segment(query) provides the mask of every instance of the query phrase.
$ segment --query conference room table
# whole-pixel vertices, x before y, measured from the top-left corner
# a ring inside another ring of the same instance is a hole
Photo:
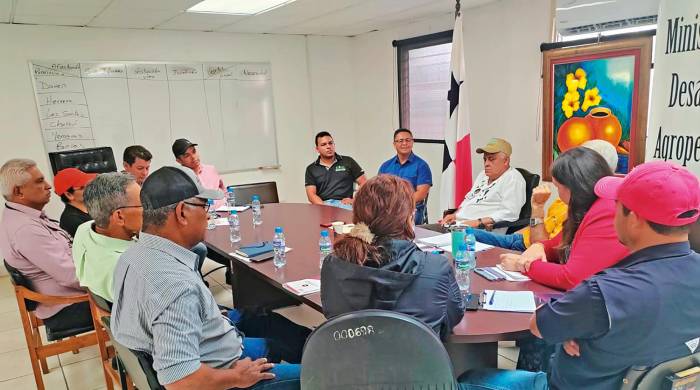
[[[352,224],[352,215],[350,211],[330,206],[289,203],[264,204],[262,211],[263,224],[253,227],[251,209],[240,213],[242,241],[236,245],[247,245],[272,239],[275,226],[283,226],[287,247],[292,249],[286,254],[287,262],[283,268],[276,268],[271,260],[253,263],[240,260],[230,255],[236,248],[230,241],[228,226],[220,226],[207,232],[205,242],[209,251],[208,257],[222,263],[230,263],[233,300],[236,307],[245,309],[274,308],[303,303],[322,313],[321,293],[298,296],[284,287],[285,283],[305,279],[320,279],[320,262],[318,242],[321,230],[328,228],[322,226],[338,220]],[[459,373],[469,368],[497,367],[498,341],[516,340],[530,335],[529,328],[530,313],[519,313],[478,310],[466,312],[461,322],[453,328],[453,332],[445,345],[453,361],[455,372]],[[473,273],[471,283],[471,293],[480,293],[486,289],[506,290],[511,291],[524,290],[533,291],[536,297],[545,300],[561,292],[531,281],[517,282],[491,282]],[[499,248],[493,248],[477,253],[477,266],[495,266],[499,261],[499,255],[510,251]],[[426,238],[440,233],[416,227],[416,238]]]

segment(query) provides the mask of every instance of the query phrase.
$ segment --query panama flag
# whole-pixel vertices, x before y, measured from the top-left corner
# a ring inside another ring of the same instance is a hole
[[[460,12],[456,17],[452,43],[451,62],[451,86],[448,93],[449,109],[449,116],[445,131],[445,141],[443,159],[443,171],[441,181],[441,206],[443,210],[455,207],[459,205],[467,192],[471,189],[472,183],[471,150],[469,127],[469,119],[467,99],[467,91],[464,82],[466,74],[463,48],[462,17]]]

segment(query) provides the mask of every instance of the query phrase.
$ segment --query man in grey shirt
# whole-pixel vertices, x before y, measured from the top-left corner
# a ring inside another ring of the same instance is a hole
[[[222,316],[212,295],[203,283],[196,269],[197,255],[187,249],[204,240],[207,221],[207,199],[219,199],[223,196],[218,190],[205,190],[191,170],[183,168],[163,167],[148,177],[141,190],[141,199],[143,206],[143,231],[138,242],[122,255],[115,269],[113,291],[112,330],[116,340],[131,349],[144,351],[153,356],[153,367],[160,383],[168,389],[196,388],[201,389],[251,388],[280,389],[299,389],[300,366],[293,364],[270,364],[266,358],[268,352],[264,339],[244,338],[226,317]]]

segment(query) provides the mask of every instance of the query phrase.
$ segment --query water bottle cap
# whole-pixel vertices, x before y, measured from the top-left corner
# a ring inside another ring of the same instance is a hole
[[[466,251],[467,247],[466,248],[466,243],[462,243],[464,242],[460,243],[459,242],[458,249],[460,251]]]
[[[276,226],[274,230],[275,232],[276,233],[281,233],[283,232],[283,228],[281,226],[277,226],[277,228]]]
[[[252,198],[253,201],[257,200],[261,200],[260,199],[259,195],[253,195]]]
[[[471,226],[467,226],[466,233],[467,234],[473,234],[473,227]]]
[[[230,192],[234,190],[234,187],[235,186],[231,185],[226,187],[227,191],[228,191]]]
[[[237,211],[235,209],[231,209],[233,210],[230,210],[230,214],[233,215],[237,215]]]
[[[212,205],[214,203],[213,199],[208,199],[207,202],[207,204]]]
[[[326,230],[322,230],[320,233],[321,237],[328,237],[329,235],[328,231]]]

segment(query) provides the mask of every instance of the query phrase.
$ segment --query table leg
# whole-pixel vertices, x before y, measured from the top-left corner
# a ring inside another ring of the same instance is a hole
[[[445,346],[452,362],[455,375],[458,376],[469,369],[488,368],[496,368],[498,363],[498,342],[490,342],[488,343],[445,343]]]
[[[263,308],[270,310],[281,307],[300,304],[300,302],[286,294],[270,284],[270,283],[259,278],[256,273],[251,271],[248,267],[239,264],[235,261],[231,261],[231,282],[234,306],[238,309],[250,309],[254,310]]]

